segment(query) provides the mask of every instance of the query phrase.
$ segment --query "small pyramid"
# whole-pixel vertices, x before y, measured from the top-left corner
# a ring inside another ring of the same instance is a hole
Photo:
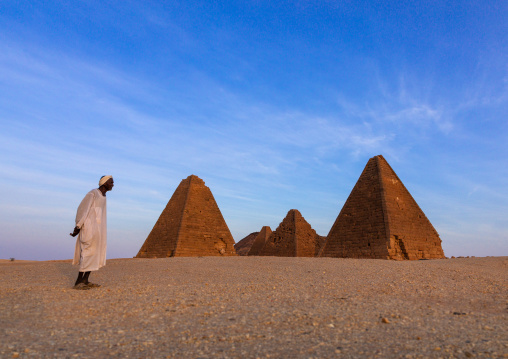
[[[323,242],[323,237],[319,236],[311,227],[309,223],[305,220],[298,210],[294,209],[289,211],[284,219],[270,236],[261,250],[258,255],[263,256],[301,257],[314,257],[318,254]]]
[[[328,235],[327,240],[320,255],[329,257],[354,258],[373,258],[405,260],[444,258],[439,235],[411,195],[385,159],[381,155],[370,158],[360,177],[349,196]]]
[[[253,232],[248,235],[235,244],[234,247],[236,251],[237,254],[241,256],[247,256],[249,251],[251,248],[259,232]]]
[[[256,237],[248,253],[249,256],[258,255],[261,250],[272,233],[271,228],[268,226],[263,226],[261,230]]]
[[[192,174],[180,183],[136,256],[138,258],[160,258],[178,256],[229,256],[236,255],[233,238],[225,221],[210,190],[202,179]]]

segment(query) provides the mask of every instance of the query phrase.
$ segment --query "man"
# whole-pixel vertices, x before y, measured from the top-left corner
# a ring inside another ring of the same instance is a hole
[[[79,273],[74,288],[80,290],[87,290],[101,285],[89,282],[89,276],[91,271],[95,271],[106,264],[107,231],[106,214],[106,192],[111,191],[114,185],[113,177],[110,175],[100,177],[99,189],[94,189],[88,192],[80,204],[77,211],[74,232],[69,234],[73,237],[79,234],[76,243],[74,259],[72,264],[79,264]]]

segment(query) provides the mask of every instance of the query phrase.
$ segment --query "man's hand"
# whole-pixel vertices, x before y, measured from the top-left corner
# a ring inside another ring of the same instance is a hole
[[[75,227],[73,233],[70,233],[71,236],[74,237],[79,234],[80,230],[78,227]]]

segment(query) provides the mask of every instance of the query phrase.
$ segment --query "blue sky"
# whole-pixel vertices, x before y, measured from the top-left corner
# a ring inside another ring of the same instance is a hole
[[[47,260],[72,258],[74,240],[68,234],[74,226],[75,211],[84,194],[95,187],[100,175],[113,174],[116,188],[108,195],[108,258],[135,256],[180,181],[194,173],[210,187],[236,242],[267,224],[274,230],[290,209],[297,208],[318,233],[326,236],[369,158],[382,153],[441,235],[446,256],[508,255],[508,10],[507,1],[390,1],[236,1],[232,2],[92,1],[6,1],[0,2],[0,183],[4,191],[0,205],[0,258]]]

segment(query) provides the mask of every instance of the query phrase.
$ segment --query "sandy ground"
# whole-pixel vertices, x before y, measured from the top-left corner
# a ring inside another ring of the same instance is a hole
[[[3,261],[0,266],[0,358],[11,358],[300,358],[439,358],[508,357],[508,257],[472,258],[399,262],[393,261],[319,258],[235,257],[202,257],[204,258],[121,259],[109,260],[106,267],[91,274],[91,281],[102,284],[101,288],[84,291],[71,290],[77,271],[68,261],[37,262]]]

